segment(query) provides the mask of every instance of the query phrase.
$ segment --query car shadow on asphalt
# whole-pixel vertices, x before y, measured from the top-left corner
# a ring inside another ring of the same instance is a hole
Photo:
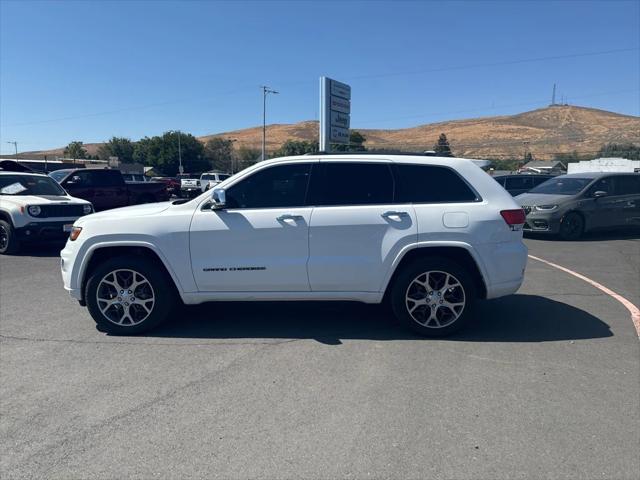
[[[640,239],[640,227],[635,228],[631,228],[604,230],[599,230],[585,233],[577,242],[590,242],[614,240],[631,240]],[[558,237],[532,232],[525,232],[525,238],[528,238],[536,240],[561,241]]]
[[[313,339],[324,344],[339,345],[342,340],[428,340],[415,334],[394,321],[392,314],[383,306],[344,302],[217,302],[182,308],[175,318],[145,335],[152,337],[175,338],[240,339]],[[474,321],[462,332],[442,339],[448,341],[481,342],[538,342],[576,340],[609,337],[613,335],[608,325],[596,317],[576,307],[544,297],[533,295],[513,295],[504,298],[480,302],[476,306]]]
[[[60,251],[64,248],[65,244],[64,242],[48,243],[35,242],[21,245],[20,251],[13,256],[32,257],[60,257]]]

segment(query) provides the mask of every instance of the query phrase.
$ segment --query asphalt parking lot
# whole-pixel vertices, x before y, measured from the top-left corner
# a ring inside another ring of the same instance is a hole
[[[182,309],[180,318],[143,337],[111,337],[97,331],[87,312],[62,291],[56,251],[34,249],[16,257],[0,257],[0,383],[2,403],[0,470],[1,478],[191,478],[511,478],[639,478],[640,467],[640,343],[629,313],[622,304],[582,280],[535,260],[529,262],[524,286],[517,295],[480,304],[474,326],[459,335],[443,340],[423,340],[399,328],[376,306],[333,303],[210,304]],[[531,254],[580,272],[640,306],[640,234],[592,235],[579,242],[559,242],[536,238],[526,240]]]

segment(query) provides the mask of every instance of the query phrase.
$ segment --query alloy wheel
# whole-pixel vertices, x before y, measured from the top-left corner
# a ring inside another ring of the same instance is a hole
[[[98,307],[105,318],[115,324],[127,327],[137,325],[144,321],[151,313],[155,304],[155,294],[152,286],[148,279],[137,271],[129,269],[119,269],[110,272],[102,278],[96,291],[96,298]]]
[[[461,283],[455,276],[443,271],[428,271],[417,276],[411,281],[406,291],[405,301],[407,309],[413,320],[424,327],[433,328],[444,328],[455,322],[461,315],[464,310],[466,302],[466,297],[464,289]]]

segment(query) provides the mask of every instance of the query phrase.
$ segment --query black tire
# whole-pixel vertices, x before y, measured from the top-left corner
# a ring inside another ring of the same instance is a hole
[[[569,212],[561,220],[559,232],[559,236],[562,240],[571,241],[578,240],[583,235],[585,227],[584,217],[576,212]]]
[[[170,317],[179,299],[172,280],[166,272],[154,262],[144,257],[131,255],[112,258],[99,265],[90,273],[85,290],[85,299],[89,312],[101,331],[114,335],[133,335],[148,331],[156,327]],[[116,282],[125,287],[128,278],[124,270],[136,272],[138,281],[143,277],[150,286],[154,301],[149,300],[149,289],[145,283],[129,291],[132,296],[127,296],[126,286],[122,297],[108,297],[115,292],[118,296],[118,291],[110,286],[103,283],[104,279],[114,280],[112,272],[121,270]],[[115,301],[121,299],[116,305],[106,308],[106,296]],[[130,317],[120,323],[118,316],[126,311]],[[99,287],[102,300],[98,300],[98,291]],[[139,306],[140,302],[146,302],[145,307]],[[139,296],[134,308],[135,296]],[[105,310],[106,314],[102,312],[101,307]],[[128,300],[133,301],[129,305]]]
[[[449,335],[462,329],[470,320],[473,305],[476,299],[476,290],[474,281],[467,269],[448,259],[425,258],[419,259],[404,267],[396,277],[391,288],[391,305],[396,318],[404,325],[423,336],[430,337],[441,337]],[[428,291],[413,281],[419,279],[426,282],[426,272],[432,272],[428,281],[432,290]],[[464,303],[462,306],[449,307],[443,304],[448,302],[457,303],[462,299]],[[444,281],[449,282],[450,287],[455,279],[457,285],[445,290],[444,285]],[[409,296],[420,297],[424,293],[425,297],[415,301],[408,298]],[[446,280],[445,274],[452,276],[454,280]],[[416,307],[418,302],[427,302],[423,309],[422,304]],[[438,297],[439,290],[446,291]],[[435,307],[429,308],[429,300]],[[413,315],[409,310],[413,306]],[[423,322],[418,322],[419,317]]]
[[[19,251],[20,247],[20,243],[15,231],[11,223],[4,220],[0,219],[0,254],[15,254]]]

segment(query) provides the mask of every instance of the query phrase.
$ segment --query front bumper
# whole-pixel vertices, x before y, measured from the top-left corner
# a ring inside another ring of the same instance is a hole
[[[70,220],[47,222],[32,222],[22,227],[16,228],[15,231],[20,241],[22,242],[54,240],[65,240],[69,235],[70,228],[76,219],[68,219]]]
[[[549,212],[530,210],[526,215],[526,221],[523,227],[523,232],[548,233],[553,234],[558,233],[560,226],[562,216],[557,211]]]

